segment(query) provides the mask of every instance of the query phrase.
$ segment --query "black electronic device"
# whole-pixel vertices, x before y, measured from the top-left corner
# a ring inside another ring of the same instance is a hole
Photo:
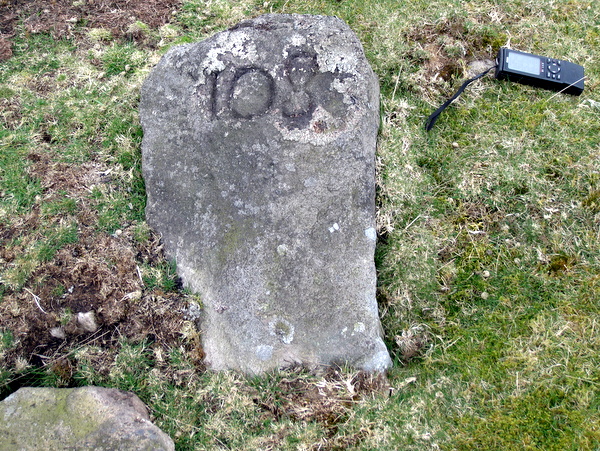
[[[468,85],[484,76],[494,68],[496,79],[512,81],[545,89],[573,95],[579,95],[584,91],[584,67],[571,62],[535,55],[506,48],[500,48],[497,57],[495,66],[490,67],[483,72],[465,81],[454,95],[450,98],[428,117],[424,127],[428,132],[432,129],[439,116],[465,89]]]
[[[574,63],[557,59],[540,56],[501,47],[497,56],[497,63],[495,75],[497,79],[510,81],[574,95],[580,95],[584,88],[584,68]]]

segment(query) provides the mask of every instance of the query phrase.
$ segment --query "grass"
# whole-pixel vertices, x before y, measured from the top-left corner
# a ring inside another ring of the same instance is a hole
[[[56,386],[94,384],[135,391],[150,407],[156,423],[173,437],[178,449],[410,449],[597,450],[600,446],[600,127],[599,68],[590,62],[600,53],[597,6],[591,1],[443,1],[357,0],[205,1],[184,1],[169,25],[155,30],[136,24],[154,47],[115,37],[103,30],[81,30],[74,38],[57,40],[46,34],[29,34],[20,29],[14,39],[14,57],[0,64],[0,306],[7,317],[35,307],[26,291],[40,289],[44,277],[66,251],[92,249],[95,241],[129,236],[144,295],[130,297],[134,309],[157,309],[176,292],[183,306],[193,297],[177,287],[173,266],[145,251],[156,244],[144,221],[145,192],[140,169],[141,128],[136,114],[140,85],[155,62],[173,45],[202,39],[243,19],[267,12],[339,15],[357,32],[382,86],[382,121],[377,158],[379,243],[376,256],[380,308],[387,342],[396,363],[388,376],[392,391],[347,369],[316,376],[298,369],[251,379],[236,374],[203,372],[199,336],[190,319],[180,324],[169,344],[159,342],[160,331],[117,339],[107,348],[108,335],[93,335],[37,366],[25,354],[0,367],[0,384],[5,394],[24,384]],[[520,50],[567,59],[586,66],[586,90],[580,98],[565,96],[487,77],[473,85],[443,114],[430,134],[424,131],[424,119],[459,87],[469,61],[493,59],[499,47],[508,44]],[[23,338],[0,322],[0,363],[7,362]],[[47,289],[56,302],[69,293],[71,278]],[[68,327],[70,310],[65,308],[56,323]]]

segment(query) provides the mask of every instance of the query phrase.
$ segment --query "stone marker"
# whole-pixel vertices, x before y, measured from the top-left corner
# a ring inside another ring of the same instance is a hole
[[[0,402],[0,450],[121,450],[143,450],[170,451],[175,449],[172,439],[150,422],[148,413],[143,403],[135,394],[118,390],[98,387],[88,387],[65,389],[25,387],[19,390]]]
[[[382,339],[376,299],[375,246],[375,152],[379,118],[379,85],[356,36],[342,20],[331,17],[295,15],[266,15],[241,23],[202,42],[175,47],[163,57],[143,85],[140,112],[144,132],[143,168],[148,198],[146,213],[148,223],[162,235],[167,255],[176,261],[178,272],[186,286],[200,294],[204,308],[201,324],[206,363],[213,369],[238,369],[252,374],[295,364],[314,365],[345,364],[368,371],[384,371],[392,363]]]

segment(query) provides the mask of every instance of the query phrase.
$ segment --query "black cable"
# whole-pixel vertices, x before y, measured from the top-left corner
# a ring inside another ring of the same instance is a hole
[[[469,84],[485,76],[488,72],[497,67],[497,65],[494,65],[478,75],[470,79],[466,80],[455,94],[449,99],[439,108],[433,113],[429,116],[425,124],[426,131],[430,131],[433,127],[438,117],[446,107],[448,107],[465,89]]]

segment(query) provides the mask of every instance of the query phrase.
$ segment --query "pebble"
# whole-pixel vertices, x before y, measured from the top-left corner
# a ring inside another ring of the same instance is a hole
[[[88,332],[94,332],[98,329],[98,325],[96,321],[95,315],[93,311],[87,312],[81,312],[77,314],[77,324],[83,329]]]
[[[61,327],[55,327],[50,329],[50,335],[55,338],[63,340],[66,339],[66,334],[63,328]]]

